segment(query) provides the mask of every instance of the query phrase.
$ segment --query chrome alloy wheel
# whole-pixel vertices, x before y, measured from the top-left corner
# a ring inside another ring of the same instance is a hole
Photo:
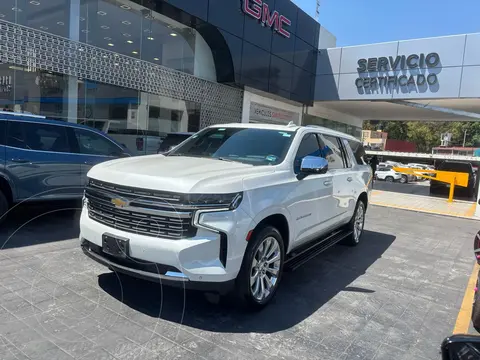
[[[354,233],[354,239],[355,243],[358,243],[363,230],[364,224],[364,212],[365,214],[364,208],[364,204],[361,200],[358,204],[357,210],[355,215],[353,231]]]
[[[250,274],[250,289],[253,297],[258,301],[263,301],[269,296],[276,287],[280,269],[281,261],[281,252],[279,243],[277,239],[271,236],[264,239],[256,251],[252,263]]]

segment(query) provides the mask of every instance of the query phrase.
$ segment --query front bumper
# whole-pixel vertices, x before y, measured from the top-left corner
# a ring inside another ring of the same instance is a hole
[[[88,217],[87,205],[83,206],[80,222],[80,238],[82,250],[92,259],[116,271],[147,280],[164,282],[169,285],[179,285],[191,288],[206,288],[200,283],[218,283],[219,287],[223,287],[235,279],[240,269],[247,243],[246,237],[252,226],[252,219],[240,208],[233,211],[220,211],[199,213],[195,218],[194,222],[198,229],[196,235],[191,238],[176,240],[131,233],[102,224]],[[107,233],[115,237],[128,239],[128,261],[105,254],[102,250],[102,236]],[[146,265],[155,268],[146,270]]]
[[[159,283],[163,285],[188,289],[213,292],[222,294],[226,294],[234,288],[235,279],[222,282],[211,282],[191,281],[182,273],[176,269],[172,268],[167,270],[160,264],[151,264],[149,271],[147,266],[141,266],[141,262],[137,262],[133,261],[127,265],[119,263],[120,261],[111,257],[102,254],[100,246],[96,248],[94,244],[82,238],[81,247],[85,255],[98,263],[107,267],[114,272],[128,275],[136,278]],[[155,268],[158,271],[151,271]],[[145,269],[138,269],[142,267]]]

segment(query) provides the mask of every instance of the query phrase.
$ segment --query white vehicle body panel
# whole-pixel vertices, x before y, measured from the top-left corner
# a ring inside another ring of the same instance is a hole
[[[88,200],[84,202],[80,224],[81,238],[101,247],[103,234],[108,234],[129,240],[130,256],[137,259],[174,267],[191,281],[222,282],[235,279],[241,267],[249,235],[261,221],[272,215],[283,216],[288,224],[288,253],[297,247],[319,237],[348,223],[354,214],[356,203],[362,194],[370,195],[371,169],[369,165],[357,165],[351,149],[345,147],[350,164],[349,168],[329,170],[326,174],[310,175],[299,181],[293,169],[294,159],[303,136],[308,133],[326,134],[343,138],[345,143],[358,140],[348,135],[323,128],[257,124],[228,124],[214,127],[257,128],[290,131],[295,135],[283,162],[273,166],[255,166],[243,163],[196,157],[153,155],[118,159],[94,166],[87,175],[91,179],[115,186],[162,192],[185,194],[222,194],[243,193],[243,199],[236,209],[196,210],[191,223],[198,229],[194,237],[171,240],[165,237],[144,235],[100,223],[89,216]],[[219,259],[219,248],[221,244],[221,236],[226,236],[228,247],[225,267]]]

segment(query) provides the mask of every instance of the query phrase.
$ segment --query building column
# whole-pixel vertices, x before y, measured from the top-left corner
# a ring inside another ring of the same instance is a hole
[[[68,122],[76,123],[78,114],[78,78],[74,76],[65,75],[66,81],[66,86],[64,90],[64,100],[63,109],[64,115],[67,119]],[[69,40],[79,41],[80,37],[80,0],[66,0],[68,12]]]

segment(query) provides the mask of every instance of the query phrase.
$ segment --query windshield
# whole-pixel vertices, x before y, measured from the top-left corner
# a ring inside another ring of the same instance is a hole
[[[187,156],[213,158],[235,161],[246,163],[253,165],[275,165],[280,163],[284,160],[295,133],[290,131],[283,131],[264,129],[240,128],[221,128],[209,128],[194,135],[186,142],[169,153],[169,156]]]

